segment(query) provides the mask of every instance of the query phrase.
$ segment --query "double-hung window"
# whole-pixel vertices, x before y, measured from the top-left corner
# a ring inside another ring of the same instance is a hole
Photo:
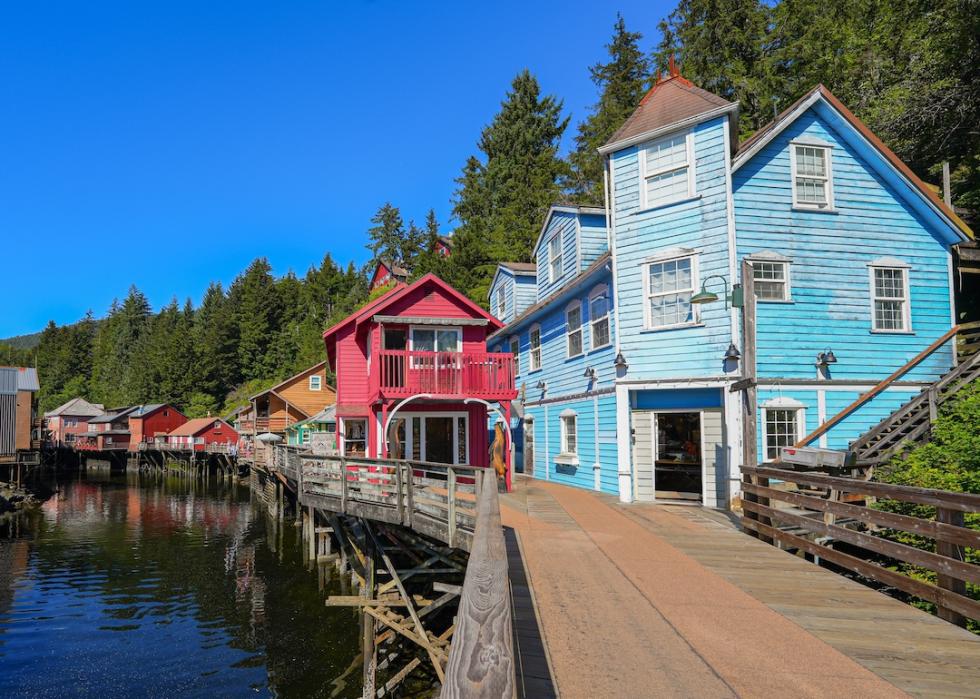
[[[496,300],[495,304],[496,308],[496,317],[502,320],[505,316],[506,310],[506,300],[504,287],[502,285],[496,292]]]
[[[695,309],[691,303],[691,299],[696,283],[696,265],[694,256],[681,257],[649,263],[646,268],[647,320],[647,329],[655,329],[690,324],[696,322]]]
[[[540,326],[533,326],[529,332],[529,369],[533,371],[541,368],[541,333]]]
[[[520,375],[520,349],[519,338],[516,336],[512,336],[509,340],[509,349],[514,358],[514,372],[515,376]]]
[[[313,375],[309,377],[309,381],[308,385],[310,391],[322,391],[322,377],[318,375]]]
[[[344,432],[343,437],[344,456],[362,457],[366,456],[367,430],[367,421],[363,419],[344,418],[343,423]]]
[[[567,413],[560,416],[561,424],[561,451],[562,455],[572,456],[577,455],[577,417],[575,413]]]
[[[609,311],[608,292],[605,286],[592,291],[589,301],[589,314],[591,330],[591,351],[609,344],[610,340]]]
[[[549,282],[553,283],[560,279],[562,275],[561,240],[559,235],[555,235],[550,240],[548,245],[549,263]]]
[[[575,302],[566,309],[566,335],[567,357],[573,357],[583,353],[582,307],[580,302]]]
[[[789,285],[788,263],[783,261],[752,261],[753,275],[755,294],[760,301],[786,301],[790,300]]]
[[[779,457],[781,448],[794,446],[802,437],[803,425],[803,409],[798,407],[764,407],[765,460],[773,460]]]
[[[882,332],[908,332],[910,328],[910,308],[908,290],[907,268],[897,267],[881,267],[871,266],[872,316],[872,330]]]
[[[669,136],[649,143],[640,148],[641,190],[642,208],[649,208],[687,198],[694,195],[694,182],[691,153],[691,135],[686,133]]]
[[[819,209],[833,208],[833,194],[831,170],[831,149],[826,146],[803,144],[792,144],[793,193],[793,204],[797,207]]]

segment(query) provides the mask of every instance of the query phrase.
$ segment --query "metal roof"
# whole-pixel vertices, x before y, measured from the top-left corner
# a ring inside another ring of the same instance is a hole
[[[17,372],[15,368],[9,367],[0,367],[0,395],[16,395],[17,391],[18,381]]]
[[[45,413],[45,417],[70,416],[83,416],[87,417],[98,416],[105,413],[103,404],[93,404],[80,397],[77,397],[70,400],[51,411]]]
[[[0,369],[6,370],[13,373],[16,382],[15,391],[19,390],[24,391],[40,391],[38,375],[36,369],[32,367],[0,367]]]
[[[93,424],[110,423],[122,418],[127,417],[135,411],[139,409],[139,406],[131,406],[133,407],[123,408],[118,411],[105,414],[95,418],[89,421],[89,424]]]
[[[137,406],[135,410],[131,413],[131,417],[141,417],[158,409],[164,407],[165,404],[147,404],[145,405]]]

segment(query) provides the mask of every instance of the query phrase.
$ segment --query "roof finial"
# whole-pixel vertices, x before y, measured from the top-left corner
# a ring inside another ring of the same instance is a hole
[[[680,75],[678,67],[677,69],[675,54],[671,54],[669,58],[668,67],[669,73],[671,77],[676,77]]]

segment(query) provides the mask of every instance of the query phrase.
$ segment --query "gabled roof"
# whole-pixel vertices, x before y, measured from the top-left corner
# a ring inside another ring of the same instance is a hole
[[[192,419],[182,425],[177,427],[168,433],[168,436],[195,436],[209,427],[216,422],[220,422],[230,429],[234,429],[229,424],[220,418],[216,417],[205,417]]]
[[[146,404],[135,407],[137,408],[130,414],[130,418],[143,418],[156,411],[164,407],[167,404]]]
[[[556,212],[567,213],[578,215],[588,215],[605,216],[606,212],[603,207],[583,206],[575,204],[569,204],[562,203],[558,204],[553,204],[549,209],[546,215],[537,240],[532,250],[532,256],[536,255],[547,230],[550,221]]]
[[[606,153],[621,149],[648,139],[661,132],[666,132],[685,124],[693,124],[711,117],[728,113],[731,119],[736,119],[738,103],[733,103],[696,86],[681,75],[671,59],[670,72],[665,78],[658,75],[656,82],[643,98],[637,108],[611,137],[608,142],[599,148],[599,153]]]
[[[336,420],[336,405],[331,405],[323,409],[311,417],[287,426],[285,430],[294,430],[311,423],[330,422]]]
[[[280,397],[277,392],[281,388],[291,383],[301,377],[312,372],[325,368],[327,362],[325,360],[299,372],[266,390],[260,392],[249,397],[249,401],[266,394],[271,393]],[[324,386],[335,392],[335,389],[324,381]]]
[[[134,411],[138,410],[140,406],[133,406],[124,408],[98,416],[89,421],[89,424],[94,424],[111,423],[115,421],[131,415]]]
[[[438,241],[448,248],[452,248],[454,244],[450,236],[442,235],[438,235]]]
[[[21,391],[28,391],[35,392],[40,390],[38,375],[36,368],[30,367],[0,367],[4,369],[13,370],[16,372],[16,390]]]
[[[603,268],[611,262],[611,252],[605,252],[585,270],[577,275],[560,288],[542,300],[530,306],[506,326],[498,330],[487,338],[488,343],[493,341],[502,336],[509,335],[514,329],[542,311],[550,305],[577,290],[586,283]]]
[[[407,278],[409,275],[409,271],[403,267],[387,260],[378,260],[378,267],[385,267],[394,276],[403,278]]]
[[[516,276],[525,276],[536,277],[537,265],[532,262],[528,263],[518,262],[499,262],[490,283],[488,294],[488,298],[490,297],[501,272],[506,272]]]
[[[939,196],[927,185],[857,117],[822,84],[818,84],[775,118],[772,122],[763,127],[740,145],[732,162],[732,169],[736,170],[748,161],[809,109],[819,103],[823,103],[833,110],[853,129],[856,134],[880,154],[883,158],[927,205],[942,216],[965,239],[973,239],[973,232]]]
[[[80,397],[77,397],[70,400],[51,411],[45,413],[45,417],[71,416],[74,417],[94,417],[104,414],[104,408],[102,404],[93,404]]]

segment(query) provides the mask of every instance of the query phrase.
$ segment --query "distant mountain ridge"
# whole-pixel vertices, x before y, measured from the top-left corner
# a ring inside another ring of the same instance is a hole
[[[11,346],[16,349],[34,349],[39,345],[42,333],[36,332],[34,333],[21,335],[8,338],[0,339],[0,345],[6,345]]]

